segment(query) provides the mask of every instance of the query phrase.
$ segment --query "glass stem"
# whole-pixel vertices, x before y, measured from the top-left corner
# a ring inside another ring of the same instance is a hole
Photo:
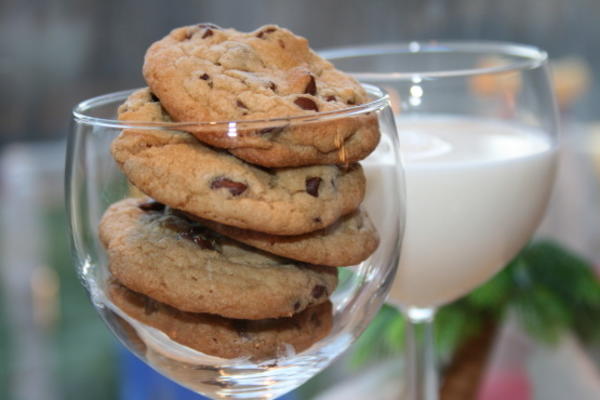
[[[436,357],[435,356],[434,328],[433,323],[436,309],[432,308],[409,308],[404,310],[406,318],[405,368],[406,374],[406,400],[437,400],[439,397],[439,390]]]

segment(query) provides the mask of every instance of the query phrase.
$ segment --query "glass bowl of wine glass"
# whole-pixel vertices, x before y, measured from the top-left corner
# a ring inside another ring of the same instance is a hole
[[[177,123],[160,116],[163,111],[149,92],[131,90],[99,96],[80,103],[74,110],[66,164],[66,195],[75,268],[99,315],[127,348],[159,372],[198,393],[213,398],[273,398],[294,389],[331,363],[360,335],[384,301],[399,261],[404,222],[404,184],[393,115],[387,95],[375,86],[364,85],[371,101],[337,111],[271,120]],[[341,129],[367,130],[378,137],[368,156],[358,163],[351,159],[352,148],[341,138],[333,161],[323,165],[271,168],[240,160],[233,153],[251,140],[268,141],[279,135],[323,131],[340,136]],[[138,112],[146,106],[158,114],[144,123],[121,117]],[[216,136],[228,142],[229,151],[203,144],[196,136]],[[285,235],[275,235],[271,226],[284,220]],[[269,210],[285,210],[273,216]],[[307,233],[298,229],[310,225]],[[282,308],[273,312],[274,303]]]

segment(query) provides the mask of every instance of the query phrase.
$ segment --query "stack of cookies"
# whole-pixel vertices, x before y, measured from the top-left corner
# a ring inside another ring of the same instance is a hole
[[[204,353],[226,358],[245,357],[260,359],[276,357],[283,350],[302,351],[328,334],[332,324],[331,296],[337,285],[337,267],[355,265],[368,257],[378,246],[378,234],[364,211],[359,210],[367,185],[359,162],[375,148],[379,140],[377,117],[371,114],[297,122],[319,112],[340,110],[369,101],[362,86],[311,51],[305,40],[278,26],[265,26],[253,32],[244,33],[207,24],[178,28],[148,49],[143,70],[148,87],[133,93],[119,109],[119,120],[127,122],[182,123],[174,130],[129,127],[112,142],[112,155],[132,185],[148,197],[123,199],[109,207],[100,222],[100,238],[107,250],[112,277],[107,287],[111,300],[130,316],[165,332],[172,339]],[[209,121],[241,121],[237,124],[205,123]],[[261,127],[243,122],[263,120]]]

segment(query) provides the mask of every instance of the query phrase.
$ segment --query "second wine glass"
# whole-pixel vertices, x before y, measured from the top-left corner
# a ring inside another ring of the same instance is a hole
[[[363,82],[378,84],[389,92],[392,100],[405,167],[407,190],[407,227],[399,268],[388,301],[397,306],[407,316],[406,371],[406,399],[430,400],[438,398],[438,386],[433,349],[432,324],[436,308],[460,297],[484,282],[506,265],[526,243],[542,219],[552,188],[557,161],[557,132],[556,109],[548,74],[546,53],[534,47],[506,43],[468,42],[407,43],[333,49],[320,53]]]

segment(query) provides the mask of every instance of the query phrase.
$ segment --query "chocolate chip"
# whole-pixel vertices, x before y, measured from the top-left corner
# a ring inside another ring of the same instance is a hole
[[[334,95],[330,95],[325,98],[325,100],[328,102],[332,102],[336,101],[336,97]]]
[[[310,79],[305,88],[305,89],[304,93],[312,95],[316,95],[317,92],[316,83],[314,76],[310,75]]]
[[[210,238],[207,230],[203,228],[199,227],[191,227],[190,229],[180,232],[180,236],[185,239],[189,240],[193,242],[201,248],[209,250],[219,251],[219,247],[217,242],[215,238]]]
[[[241,108],[248,109],[248,108],[242,101],[238,99],[236,102],[237,106]]]
[[[205,73],[200,76],[198,77],[203,80],[207,80],[211,78],[210,77],[207,73]]]
[[[271,90],[275,92],[277,88],[277,86],[274,82],[270,81],[269,81],[268,85]]]
[[[195,236],[191,239],[195,244],[204,249],[212,250],[216,251],[217,250],[212,241],[206,239],[200,236]]]
[[[150,200],[150,201],[145,202],[138,205],[139,208],[144,211],[147,212],[153,211],[160,212],[164,211],[165,207],[165,205],[161,203],[154,200]]]
[[[212,29],[208,28],[206,30],[201,37],[203,39],[209,37],[213,35],[213,33]]]
[[[297,106],[305,110],[313,110],[318,112],[319,110],[317,105],[312,99],[305,97],[298,97],[294,102]]]
[[[272,28],[268,28],[260,32],[256,35],[259,38],[264,38],[265,34],[268,34],[276,31],[278,29],[270,27]]]
[[[318,177],[308,177],[305,182],[306,188],[307,193],[315,197],[319,197],[319,192],[318,194],[320,183],[322,182],[322,178]]]
[[[159,99],[155,94],[151,92],[150,94],[151,98],[152,101],[154,102],[158,102],[159,100]]]
[[[326,287],[322,285],[317,285],[313,288],[312,292],[312,296],[316,299],[320,298],[321,297],[325,294],[326,294]]]
[[[243,183],[234,181],[224,177],[218,177],[211,182],[210,187],[211,189],[215,189],[224,188],[228,189],[233,196],[237,196],[243,193],[247,189],[247,185]]]

